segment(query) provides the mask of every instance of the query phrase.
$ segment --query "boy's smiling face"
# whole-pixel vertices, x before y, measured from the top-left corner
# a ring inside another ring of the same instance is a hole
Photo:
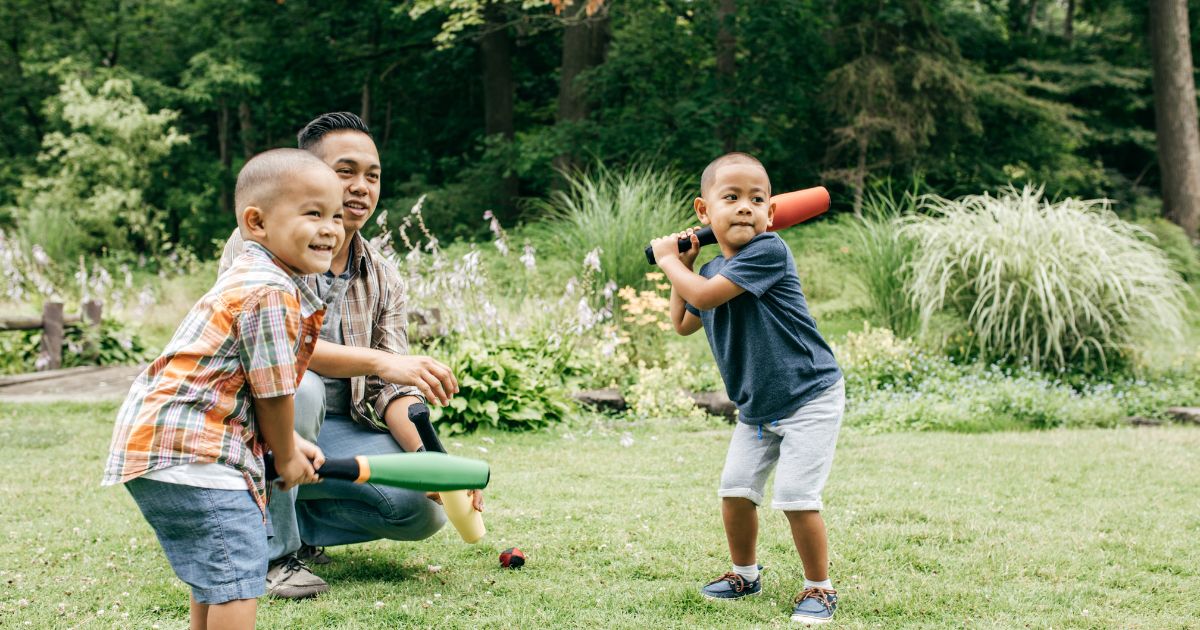
[[[344,240],[342,186],[334,172],[318,165],[290,174],[277,196],[265,209],[247,208],[246,222],[253,239],[263,245],[287,265],[300,274],[324,273],[329,270],[334,255],[340,248]]]
[[[773,219],[775,206],[771,201],[769,178],[764,168],[757,164],[738,161],[722,165],[716,171],[711,184],[694,203],[697,216],[702,224],[711,226],[724,255],[728,258],[738,251],[757,235],[767,230]]]
[[[311,150],[335,171],[341,182],[344,229],[349,236],[362,228],[375,211],[380,195],[381,164],[376,145],[368,135],[355,130],[343,130],[326,134]]]

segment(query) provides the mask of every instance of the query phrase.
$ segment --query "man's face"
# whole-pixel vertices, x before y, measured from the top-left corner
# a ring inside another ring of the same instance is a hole
[[[276,256],[300,274],[324,273],[329,270],[334,255],[340,248],[346,236],[342,218],[343,214],[342,184],[332,171],[318,165],[291,175],[284,190],[261,215],[259,241]]]
[[[312,151],[334,170],[342,185],[342,207],[344,212],[343,223],[347,236],[351,236],[365,225],[375,210],[379,199],[381,171],[379,154],[373,140],[366,134],[351,129],[326,134]]]
[[[760,165],[735,162],[718,167],[713,182],[702,198],[696,200],[696,210],[702,224],[711,226],[721,246],[737,251],[757,235],[767,230],[773,218],[774,206],[770,200],[770,181],[765,171]]]

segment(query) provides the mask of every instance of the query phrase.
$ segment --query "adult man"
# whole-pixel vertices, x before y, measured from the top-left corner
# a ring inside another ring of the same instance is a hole
[[[347,238],[341,250],[335,255],[330,272],[308,277],[307,282],[329,306],[309,368],[296,395],[295,429],[303,437],[317,443],[328,458],[422,450],[421,440],[412,425],[396,439],[386,431],[386,421],[407,423],[408,406],[422,398],[443,405],[458,390],[457,381],[446,366],[428,357],[408,356],[405,295],[397,271],[358,233],[374,212],[379,199],[381,167],[378,152],[365,124],[354,114],[343,112],[320,115],[298,133],[298,144],[330,165],[343,181],[343,223]],[[329,558],[315,548],[381,539],[422,540],[442,528],[446,518],[431,496],[408,490],[330,480],[286,492],[274,492],[269,505],[274,534],[269,543],[268,593],[279,597],[306,598],[329,590],[327,584],[312,573],[300,555],[322,564]],[[236,230],[227,243],[221,262],[222,273],[242,249],[242,240]],[[475,508],[482,511],[482,493],[475,493]]]

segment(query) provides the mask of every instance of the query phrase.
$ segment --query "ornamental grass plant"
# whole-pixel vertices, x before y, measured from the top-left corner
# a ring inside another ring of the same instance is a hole
[[[599,247],[601,272],[606,280],[615,281],[618,286],[643,286],[648,266],[643,252],[653,238],[679,231],[694,223],[692,203],[698,187],[676,172],[641,163],[616,172],[599,163],[592,171],[565,173],[566,189],[552,193],[548,199],[533,202],[537,213],[548,218],[534,227],[536,241],[552,257],[576,258]]]
[[[939,314],[947,313],[965,325],[965,343],[970,354],[989,362],[1028,364],[1031,368],[1096,372],[1133,362],[1146,339],[1177,338],[1184,326],[1186,287],[1161,250],[1146,240],[1143,230],[1116,217],[1106,200],[1044,200],[1042,188],[1028,187],[1008,190],[995,197],[986,194],[950,200],[935,196],[923,196],[922,214],[904,217],[900,235],[914,240],[909,293],[926,332]]]
[[[916,186],[898,197],[892,193],[890,185],[872,191],[865,199],[863,217],[853,224],[853,250],[855,254],[852,265],[856,276],[864,289],[872,316],[899,335],[906,336],[915,333],[919,325],[918,313],[908,297],[907,289],[910,283],[911,268],[908,264],[914,253],[914,243],[897,230],[902,217],[912,213],[919,202]]]

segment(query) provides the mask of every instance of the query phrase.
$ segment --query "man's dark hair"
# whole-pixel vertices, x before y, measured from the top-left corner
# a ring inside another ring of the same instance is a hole
[[[370,138],[371,134],[365,122],[358,116],[349,112],[334,112],[323,114],[310,122],[297,133],[298,148],[306,150],[317,144],[329,133],[348,130],[362,132]]]

